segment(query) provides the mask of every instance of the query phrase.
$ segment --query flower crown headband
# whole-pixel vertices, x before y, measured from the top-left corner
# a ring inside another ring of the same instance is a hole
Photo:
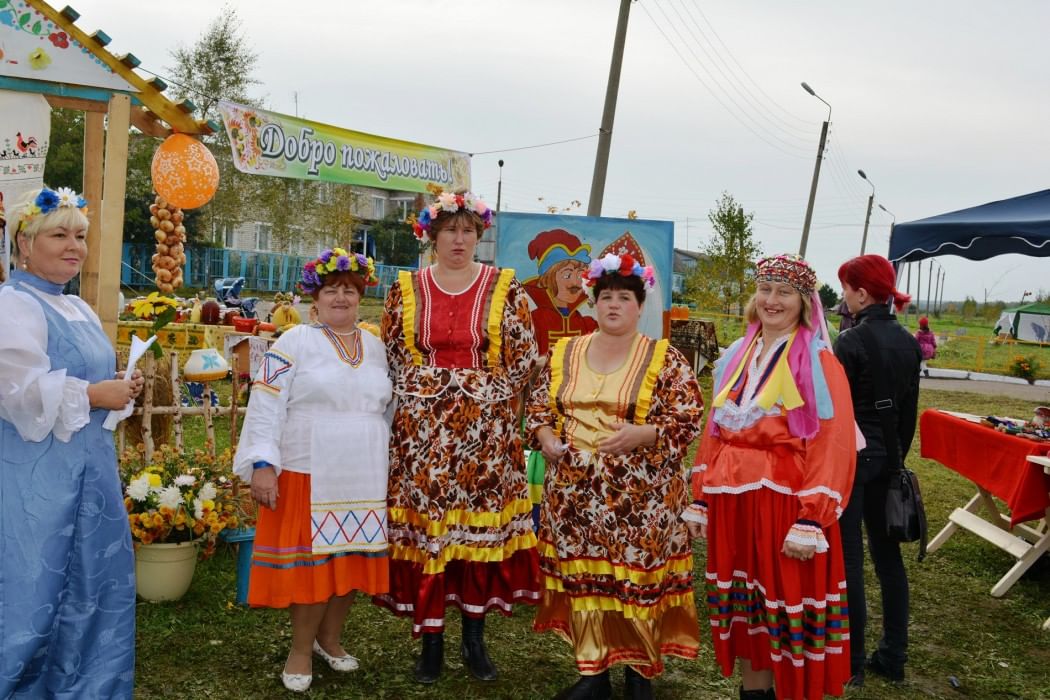
[[[49,214],[60,207],[68,207],[77,209],[87,215],[87,201],[70,188],[64,187],[53,190],[45,186],[35,198],[22,208],[18,231],[23,230],[36,216]]]
[[[460,193],[442,192],[437,195],[437,201],[420,211],[416,220],[413,224],[413,233],[419,241],[434,240],[430,233],[433,222],[442,212],[455,213],[463,210],[471,212],[480,217],[483,224],[483,229],[488,229],[492,222],[492,212],[485,202],[470,192]]]
[[[598,259],[592,259],[585,275],[585,289],[590,299],[594,302],[594,287],[599,279],[606,274],[619,274],[624,277],[635,276],[639,277],[643,282],[644,287],[651,289],[655,286],[655,274],[652,266],[643,266],[627,253],[621,256],[610,253]]]
[[[300,287],[305,294],[312,294],[323,286],[323,278],[328,274],[339,271],[347,271],[357,273],[364,278],[366,286],[376,286],[378,281],[373,260],[361,254],[349,253],[344,249],[339,247],[331,249],[326,249],[319,258],[304,265],[301,278]]]

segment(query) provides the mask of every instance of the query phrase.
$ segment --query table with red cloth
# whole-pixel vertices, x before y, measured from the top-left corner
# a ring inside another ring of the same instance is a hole
[[[1005,434],[982,424],[963,419],[935,409],[924,411],[920,418],[921,456],[937,461],[968,479],[977,487],[977,493],[964,507],[955,509],[949,517],[949,523],[931,540],[928,551],[933,552],[960,528],[970,531],[1011,554],[1018,560],[1010,570],[991,590],[993,596],[1002,596],[1050,546],[1050,533],[1047,526],[1050,513],[1050,476],[1039,466],[1026,460],[1029,455],[1046,455],[1050,450],[1050,443]],[[993,496],[1003,501],[1011,511],[1009,516],[1001,512]],[[979,513],[983,505],[985,518]]]

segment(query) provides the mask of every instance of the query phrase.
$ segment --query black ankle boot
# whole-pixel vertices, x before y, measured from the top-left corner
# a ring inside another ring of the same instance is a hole
[[[573,685],[563,690],[553,700],[609,700],[612,696],[611,684],[608,670],[597,675],[583,676]]]
[[[444,648],[443,633],[423,633],[422,638],[422,648],[421,655],[415,666],[415,677],[418,682],[430,685],[438,680],[443,668],[443,656]]]
[[[651,680],[643,676],[632,667],[627,665],[624,672],[625,684],[625,697],[629,700],[653,700],[653,694]]]
[[[739,692],[740,700],[776,700],[776,696],[774,688],[771,688],[763,690],[744,690],[742,687]]]
[[[498,673],[487,652],[484,642],[484,618],[474,618],[463,614],[462,619],[462,640],[461,651],[464,662],[471,674],[479,680],[488,681],[496,680]]]

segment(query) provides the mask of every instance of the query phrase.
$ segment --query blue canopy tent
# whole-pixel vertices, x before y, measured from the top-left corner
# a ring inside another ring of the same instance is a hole
[[[1013,253],[1036,257],[1050,257],[1050,189],[896,225],[892,230],[888,258],[896,264],[916,261],[941,255],[955,255],[972,260],[983,260],[999,255]]]

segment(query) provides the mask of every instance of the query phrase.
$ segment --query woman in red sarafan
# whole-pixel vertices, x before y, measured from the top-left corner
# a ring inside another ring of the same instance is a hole
[[[717,365],[711,415],[697,457],[693,475],[694,503],[684,515],[694,535],[707,538],[707,602],[716,658],[723,674],[729,676],[738,660],[742,678],[741,699],[788,698],[814,700],[827,694],[839,696],[850,675],[848,604],[838,519],[850,495],[856,461],[856,431],[848,382],[825,337],[820,301],[813,293],[817,276],[804,260],[796,256],[780,255],[758,261],[756,292],[745,311],[749,322],[747,335],[730,346]]]
[[[476,242],[491,220],[491,210],[471,193],[445,193],[421,212],[415,226],[416,236],[433,244],[436,263],[416,273],[402,272],[387,294],[382,329],[398,403],[392,426],[389,491],[390,593],[375,599],[399,615],[413,618],[413,635],[423,637],[422,654],[414,672],[419,683],[434,683],[443,668],[445,607],[459,607],[463,624],[461,651],[467,670],[483,681],[498,677],[483,641],[485,614],[492,609],[509,616],[514,602],[535,604],[539,599],[538,562],[524,458],[514,408],[538,357],[526,294],[510,271],[474,262]]]

